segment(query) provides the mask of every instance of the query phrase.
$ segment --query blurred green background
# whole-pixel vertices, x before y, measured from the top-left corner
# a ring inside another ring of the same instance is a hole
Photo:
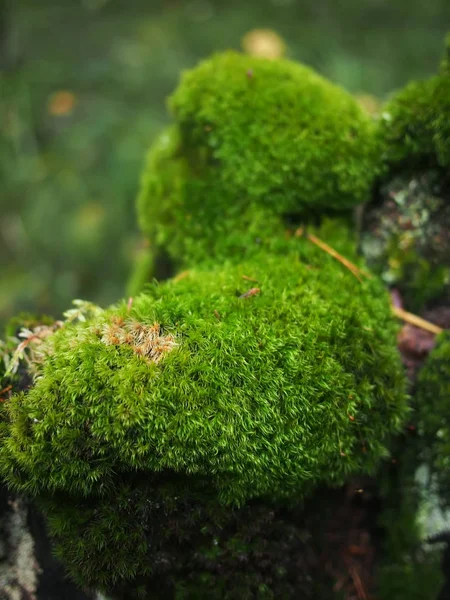
[[[164,101],[176,85],[180,71],[216,50],[241,47],[242,36],[254,28],[271,28],[286,41],[288,56],[306,63],[353,92],[370,94],[382,98],[412,78],[424,78],[435,70],[441,54],[443,38],[450,25],[450,0],[437,0],[17,0],[0,0],[0,257],[0,322],[23,308],[58,315],[77,297],[105,304],[123,297],[131,263],[143,244],[136,227],[134,202],[146,149],[168,119]]]

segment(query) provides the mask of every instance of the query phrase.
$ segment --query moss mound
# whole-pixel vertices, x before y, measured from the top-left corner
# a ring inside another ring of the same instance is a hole
[[[437,167],[448,169],[450,162],[450,73],[444,70],[441,74],[424,81],[410,83],[402,90],[386,105],[382,114],[382,135],[384,139],[384,160],[390,171],[405,167],[412,170],[419,168],[432,168]]]
[[[306,240],[295,239],[285,243],[283,254],[263,254],[257,260],[204,272],[193,271],[181,279],[150,287],[147,294],[136,298],[130,312],[123,303],[82,324],[65,326],[50,338],[48,352],[35,386],[27,393],[13,397],[8,403],[11,422],[1,461],[1,470],[8,482],[28,492],[59,491],[88,494],[114,487],[115,474],[137,469],[157,473],[163,470],[206,478],[224,503],[241,503],[250,498],[267,496],[273,499],[305,494],[318,483],[340,484],[352,472],[371,471],[386,452],[386,436],[397,428],[405,412],[404,379],[395,343],[395,331],[386,294],[375,280],[361,284],[351,273]]]
[[[211,256],[218,260],[227,256],[248,253],[270,224],[272,230],[283,215],[347,209],[366,200],[376,174],[379,155],[374,123],[349,94],[327,81],[305,66],[285,60],[269,60],[228,52],[211,57],[186,74],[169,104],[176,123],[162,135],[150,152],[138,204],[140,225],[157,250],[163,249],[179,264],[193,263]]]
[[[319,544],[324,511],[310,511],[318,521],[305,523],[295,505],[320,484],[339,485],[352,473],[372,472],[387,453],[389,434],[397,430],[406,412],[404,377],[395,342],[395,330],[386,293],[375,279],[360,282],[340,264],[304,238],[278,239],[270,253],[263,249],[253,259],[208,270],[191,270],[164,284],[155,283],[131,305],[119,304],[105,311],[91,310],[86,322],[66,323],[42,343],[35,386],[9,399],[2,413],[0,472],[10,485],[35,496],[49,519],[49,527],[58,552],[71,576],[82,585],[117,593],[123,598],[295,598],[301,592],[305,598],[332,598],[333,592],[314,562],[308,562],[310,544]],[[358,264],[352,240],[344,227],[328,221],[317,233]]]

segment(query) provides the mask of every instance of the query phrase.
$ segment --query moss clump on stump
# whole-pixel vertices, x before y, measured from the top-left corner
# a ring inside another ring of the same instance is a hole
[[[373,121],[350,95],[303,65],[280,59],[275,61],[228,52],[213,57],[186,73],[169,103],[175,122],[160,138],[150,151],[139,200],[139,220],[156,253],[164,251],[180,266],[201,261],[251,253],[265,233],[274,232],[283,215],[346,210],[366,200],[377,172],[379,150]]]
[[[390,435],[398,430],[407,411],[404,374],[396,347],[396,330],[387,293],[375,278],[359,279],[309,240],[285,231],[285,218],[307,220],[320,216],[322,228],[316,233],[354,262],[359,262],[348,230],[340,223],[324,220],[324,213],[344,213],[367,198],[379,169],[379,141],[373,122],[352,97],[302,65],[225,53],[214,57],[187,74],[170,103],[175,121],[151,150],[139,200],[140,223],[150,242],[132,286],[137,287],[152,265],[173,263],[190,268],[164,284],[151,283],[144,294],[103,311],[90,305],[88,317],[77,323],[73,314],[41,342],[33,366],[34,386],[8,399],[2,414],[0,472],[11,487],[34,496],[50,516],[50,529],[72,577],[92,587],[157,598],[233,597],[292,598],[300,593],[319,598],[317,586],[306,571],[281,557],[304,551],[299,529],[284,522],[282,514],[322,485],[338,486],[352,474],[373,473],[388,450]],[[263,563],[266,548],[278,564]],[[248,568],[237,568],[241,556],[248,561]],[[272,505],[279,512],[273,524],[270,519]]]
[[[76,580],[109,589],[133,580],[136,587],[159,571],[171,572],[163,556],[183,554],[185,539],[171,538],[168,532],[155,533],[155,522],[181,518],[186,539],[197,539],[193,533],[202,519],[195,519],[196,504],[214,512],[211,522],[231,518],[236,506],[244,507],[253,500],[298,502],[320,484],[339,485],[352,473],[373,472],[387,450],[388,436],[399,428],[406,411],[404,377],[397,350],[388,297],[376,279],[359,282],[348,270],[304,238],[280,239],[278,252],[261,254],[248,261],[209,270],[193,270],[172,281],[153,285],[131,305],[121,304],[97,313],[83,323],[67,323],[46,340],[46,358],[39,366],[34,387],[9,399],[0,465],[1,473],[11,486],[36,496],[51,515],[50,526],[66,564]],[[220,583],[213,571],[205,580],[201,575],[208,552],[214,552],[213,540],[200,536],[192,578],[201,577],[194,586],[206,590]],[[335,226],[336,246],[355,260],[345,229]],[[268,594],[290,588],[283,577],[267,585]],[[243,574],[239,583],[252,591],[260,577],[256,571],[247,581]],[[135,527],[106,508],[111,504],[132,517]],[[330,222],[318,233],[332,241]],[[136,551],[129,553],[122,537],[126,534]],[[181,573],[179,587],[194,585]],[[155,492],[141,492],[144,479]],[[239,539],[225,538],[220,544],[239,543]],[[73,544],[73,531],[80,533]]]

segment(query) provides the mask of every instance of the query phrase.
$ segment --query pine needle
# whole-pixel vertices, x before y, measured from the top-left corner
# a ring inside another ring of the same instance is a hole
[[[327,244],[321,240],[313,234],[307,232],[306,236],[308,240],[309,240],[337,260],[342,264],[360,281],[362,281],[361,275],[370,279],[372,276],[365,271],[359,268],[348,260]],[[303,228],[299,228],[295,233],[296,236],[302,236],[304,232]]]
[[[179,273],[171,279],[175,282],[178,282],[184,279],[190,275],[190,271],[188,270],[186,270]]]
[[[358,596],[358,600],[367,600],[368,597],[365,590],[357,569],[353,566],[349,568],[349,573],[355,587]]]
[[[393,305],[392,309],[393,313],[399,318],[404,321],[419,328],[426,330],[437,335],[443,332],[442,328],[424,319],[406,311],[403,309]]]
[[[327,244],[311,233],[306,234],[307,239],[319,247],[341,263],[360,281],[362,281],[361,276],[371,278],[372,276],[352,263]],[[437,335],[443,332],[442,328],[424,319],[406,311],[401,308],[396,306],[392,306],[393,313],[399,318],[405,322],[430,332]],[[304,228],[300,227],[294,234],[299,237],[304,235]]]

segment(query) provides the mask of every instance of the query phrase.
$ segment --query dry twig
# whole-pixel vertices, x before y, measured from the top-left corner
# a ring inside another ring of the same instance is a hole
[[[361,276],[372,278],[371,274],[359,268],[337,252],[337,251],[311,233],[306,234],[307,239],[319,247],[337,260],[353,273],[353,275],[361,282]],[[397,317],[410,324],[430,332],[436,335],[442,333],[443,329],[440,327],[424,319],[406,311],[395,303],[392,307],[392,311]],[[304,228],[300,227],[294,234],[299,237],[304,235]]]
[[[251,289],[239,296],[239,299],[249,298],[257,295],[261,292],[260,288],[251,288]]]
[[[370,279],[373,276],[352,263],[347,259],[340,254],[330,246],[321,240],[313,234],[307,232],[306,238],[313,243],[337,260],[342,264],[361,282],[361,276],[363,276]],[[302,236],[304,232],[303,228],[299,228],[295,233],[296,237]]]
[[[190,271],[188,270],[186,270],[179,273],[175,276],[174,276],[172,280],[175,282],[178,282],[184,279],[190,275]]]
[[[349,573],[353,582],[358,595],[358,600],[367,600],[368,597],[365,590],[358,572],[356,568],[353,566],[349,568]]]
[[[425,330],[437,335],[443,332],[442,328],[424,319],[406,311],[398,306],[392,306],[392,310],[395,315],[402,320],[408,323],[417,327]]]

